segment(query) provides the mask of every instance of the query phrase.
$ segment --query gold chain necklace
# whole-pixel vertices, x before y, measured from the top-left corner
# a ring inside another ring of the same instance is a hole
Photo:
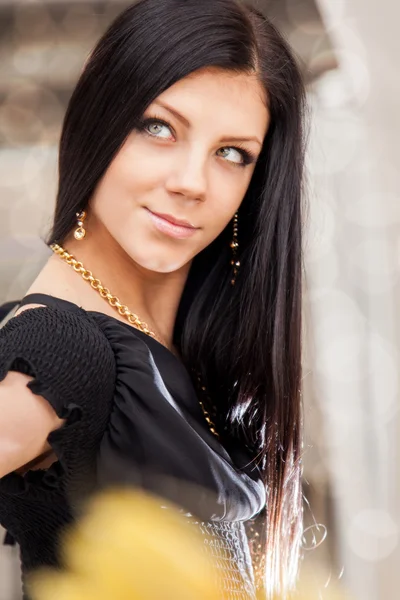
[[[137,314],[133,313],[126,305],[121,304],[118,298],[111,293],[109,289],[103,286],[100,280],[94,277],[91,271],[85,268],[84,265],[65,249],[61,246],[57,244],[51,244],[49,248],[75,270],[74,271],[81,275],[84,280],[90,283],[91,287],[98,292],[103,299],[107,300],[110,305],[133,326],[147,335],[154,338],[163,345],[168,347],[164,340],[158,335],[150,329],[146,322],[142,321]],[[215,426],[203,402],[199,398],[199,403],[203,411],[204,416],[209,426],[211,432],[217,437],[220,437]],[[202,385],[200,376],[197,374],[197,380],[203,393],[206,393],[206,388]]]

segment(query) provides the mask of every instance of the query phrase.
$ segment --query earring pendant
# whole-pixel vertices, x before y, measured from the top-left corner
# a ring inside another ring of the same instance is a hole
[[[235,285],[236,280],[239,268],[240,268],[240,262],[237,258],[237,252],[239,247],[238,238],[238,213],[236,213],[234,217],[233,224],[233,239],[231,243],[230,242],[230,247],[232,251],[232,256],[231,265],[233,268],[233,276],[231,280],[231,286]]]
[[[76,213],[76,217],[78,218],[77,223],[78,226],[74,233],[74,235],[75,239],[79,241],[83,240],[86,234],[86,231],[83,225],[84,225],[84,220],[86,217],[86,212],[84,211],[79,212],[81,213]]]

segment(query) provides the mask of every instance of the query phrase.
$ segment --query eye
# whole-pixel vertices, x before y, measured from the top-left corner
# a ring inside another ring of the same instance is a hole
[[[153,138],[161,139],[165,140],[175,136],[174,132],[170,124],[159,117],[154,116],[150,118],[143,119],[137,128],[141,132]],[[217,151],[222,153],[222,158],[224,158],[234,166],[244,167],[257,161],[257,156],[241,146],[236,147],[225,147]]]
[[[168,139],[172,134],[170,126],[166,123],[160,120],[148,119],[142,125],[142,130],[147,134],[153,137]]]
[[[256,157],[252,155],[248,150],[231,147],[226,147],[221,149],[217,151],[223,153],[221,156],[231,162],[235,165],[240,166],[245,166],[252,163],[256,161]]]
[[[218,152],[223,152],[222,157],[227,159],[231,161],[229,162],[241,163],[243,160],[243,156],[237,149],[229,147],[225,148],[221,148]],[[229,154],[231,151],[231,158],[229,158]],[[233,150],[233,155],[232,153]]]

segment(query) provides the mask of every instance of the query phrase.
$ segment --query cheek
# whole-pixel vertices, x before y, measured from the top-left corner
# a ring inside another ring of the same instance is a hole
[[[138,134],[134,133],[127,141],[118,154],[116,158],[110,166],[111,175],[113,180],[124,182],[126,187],[134,191],[144,189],[153,189],[159,186],[164,180],[170,166],[171,158],[168,158],[169,153],[162,153],[155,143],[151,144]]]
[[[218,194],[214,194],[213,200],[208,203],[207,210],[207,233],[214,238],[218,236],[228,225],[232,221],[235,214],[239,208],[242,202],[247,189],[247,185],[245,186],[239,184],[235,186],[218,186]]]
[[[118,161],[111,165],[106,175],[104,182],[104,187],[108,193],[115,197],[123,198],[129,195],[130,199],[150,186],[154,177],[154,170],[151,169],[151,165],[144,161],[131,161],[128,156],[121,156]]]
[[[132,135],[125,143],[110,165],[105,175],[103,183],[108,192],[114,196],[119,195],[129,194],[131,199],[136,197],[141,194],[156,188],[162,179],[163,164],[144,144],[137,135]]]
[[[216,217],[229,220],[229,215],[233,215],[242,203],[251,182],[254,171],[254,167],[227,167],[224,169],[218,165],[218,170],[214,171],[211,181],[210,192],[210,196],[208,204],[212,205],[211,211],[215,213]]]
[[[132,210],[132,201],[129,194],[129,187],[128,182],[118,178],[116,180],[110,170],[104,177],[97,188],[93,197],[91,205],[91,209],[98,219],[107,227],[115,225],[122,221],[127,214]]]
[[[148,196],[159,184],[159,172],[154,167],[154,161],[150,161],[146,153],[140,153],[137,148],[133,152],[133,143],[122,148],[118,155],[110,165],[98,186],[93,197],[92,206],[99,219],[106,224],[111,223],[123,225],[132,218],[132,213],[136,207],[145,205]],[[143,155],[147,158],[139,158]]]

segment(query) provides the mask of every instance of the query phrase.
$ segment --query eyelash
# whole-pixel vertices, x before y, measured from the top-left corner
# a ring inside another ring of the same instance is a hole
[[[233,166],[242,167],[242,168],[256,162],[257,158],[252,152],[248,151],[245,147],[240,144],[236,146],[229,146],[223,147],[223,150],[227,148],[237,150],[241,155],[243,159],[243,163],[236,163],[232,161],[227,160],[227,162],[231,163]],[[143,119],[139,124],[138,130],[148,136],[152,138],[156,138],[158,136],[153,135],[146,130],[146,127],[151,124],[158,124],[163,125],[167,127],[173,131],[172,126],[168,122],[161,118],[155,117]]]

